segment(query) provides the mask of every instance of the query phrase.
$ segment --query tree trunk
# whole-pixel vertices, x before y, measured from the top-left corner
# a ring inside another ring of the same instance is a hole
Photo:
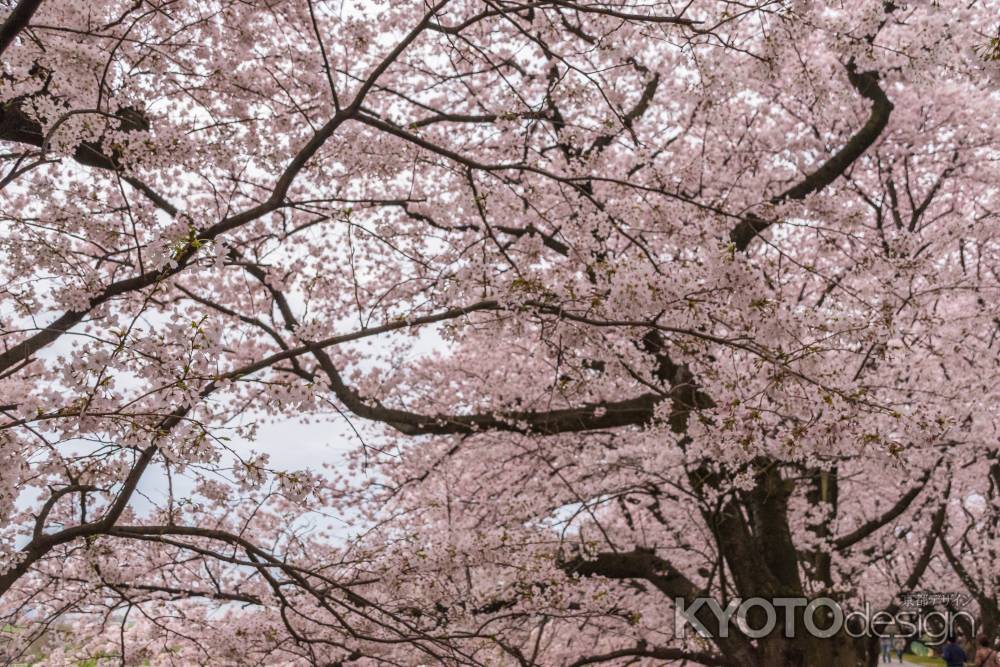
[[[865,637],[855,638],[843,633],[827,638],[820,638],[809,636],[799,636],[789,639],[783,637],[779,631],[777,636],[761,640],[758,650],[759,654],[758,667],[780,666],[785,667],[869,667],[876,664]]]

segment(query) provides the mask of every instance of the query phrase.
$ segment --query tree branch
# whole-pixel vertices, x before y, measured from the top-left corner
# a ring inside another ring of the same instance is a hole
[[[888,124],[893,105],[879,85],[879,74],[873,71],[858,73],[852,60],[847,66],[847,76],[852,87],[862,96],[873,103],[867,122],[840,150],[802,181],[768,200],[771,204],[776,205],[787,201],[800,200],[828,186],[843,174],[878,138]],[[729,234],[738,251],[744,251],[754,239],[775,223],[750,212]]]
[[[0,55],[10,46],[21,31],[26,28],[31,18],[42,3],[42,0],[21,0],[14,9],[8,16],[6,20],[0,28]]]
[[[848,534],[834,540],[834,547],[838,550],[843,550],[852,546],[869,536],[890,522],[902,515],[925,487],[933,472],[940,463],[940,457],[936,463],[926,470],[917,484],[910,489],[888,510],[880,516],[867,522]]]

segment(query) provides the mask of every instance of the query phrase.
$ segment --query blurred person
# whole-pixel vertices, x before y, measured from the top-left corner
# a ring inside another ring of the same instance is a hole
[[[974,661],[975,667],[1000,667],[1000,656],[996,650],[990,646],[991,642],[988,636],[984,634],[979,636],[978,641],[978,648],[975,655]]]
[[[947,643],[942,652],[941,657],[945,660],[947,667],[964,667],[967,660],[967,656],[965,652],[957,642],[954,634],[947,636]]]

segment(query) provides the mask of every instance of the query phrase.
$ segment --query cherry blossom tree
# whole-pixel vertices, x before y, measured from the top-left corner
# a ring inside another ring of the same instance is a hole
[[[693,614],[713,636],[677,635],[677,612],[697,599],[828,597],[845,604],[898,610],[901,594],[942,578],[973,593],[985,620],[996,627],[998,331],[998,166],[1000,94],[994,84],[998,2],[936,3],[695,0],[687,3],[571,0],[326,1],[322,0],[22,0],[10,3],[0,25],[3,259],[0,367],[3,656],[52,664],[525,665],[656,664],[849,666],[873,663],[876,639],[845,630],[825,639],[803,631],[806,609],[790,610],[798,632],[752,636],[760,618],[726,632],[705,608]],[[321,428],[332,418],[354,430],[356,448],[342,467],[289,470],[270,464],[267,452],[297,446],[258,435],[261,422],[292,419]]]
[[[994,638],[1000,629],[1000,581],[997,577],[998,548],[1000,543],[1000,517],[998,513],[998,495],[1000,491],[1000,467],[995,449],[980,455],[977,459],[966,461],[963,470],[965,494],[962,502],[953,504],[945,528],[940,537],[946,570],[941,576],[948,576],[948,568],[958,579],[958,585],[974,599],[979,611],[980,632]]]

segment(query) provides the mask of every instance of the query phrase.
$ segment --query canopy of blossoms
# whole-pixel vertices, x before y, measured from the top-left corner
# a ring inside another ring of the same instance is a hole
[[[675,634],[678,600],[815,597],[895,611],[904,593],[922,588],[968,591],[984,629],[1000,630],[1000,462],[997,431],[1000,401],[1000,92],[996,67],[1000,3],[783,0],[656,2],[633,0],[19,0],[0,15],[0,607],[0,656],[11,663],[158,665],[774,665],[844,667],[870,663],[875,639],[851,636]],[[350,433],[347,461],[288,470],[268,458],[302,444],[267,437],[261,423],[301,421],[300,430],[331,428]]]

